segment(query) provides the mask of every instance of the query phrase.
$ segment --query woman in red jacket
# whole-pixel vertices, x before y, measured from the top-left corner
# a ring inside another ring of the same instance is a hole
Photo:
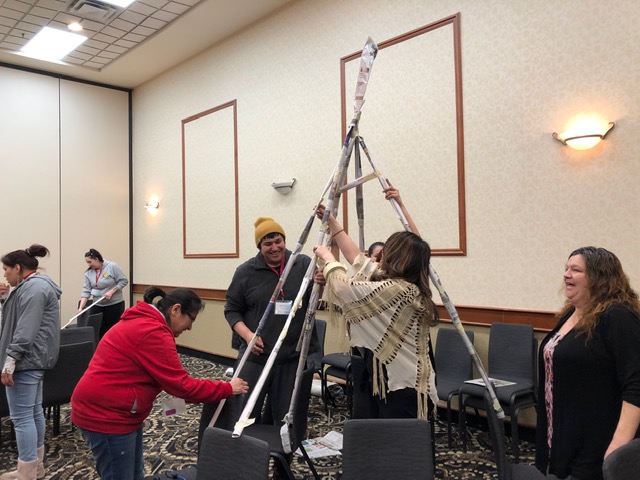
[[[216,402],[248,391],[247,383],[238,377],[230,382],[193,379],[182,366],[176,349],[175,340],[183,331],[190,330],[198,314],[204,307],[200,298],[189,289],[176,289],[167,293],[158,288],[151,287],[144,295],[144,301],[125,311],[120,321],[101,340],[87,370],[75,389],[72,398],[72,420],[81,430],[93,453],[101,480],[138,480],[144,477],[144,467],[142,447],[142,424],[151,411],[156,396],[163,390],[169,394],[192,403],[205,403]],[[155,305],[151,301],[161,296]]]

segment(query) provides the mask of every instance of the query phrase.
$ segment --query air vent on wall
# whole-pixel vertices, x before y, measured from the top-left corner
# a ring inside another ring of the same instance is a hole
[[[120,10],[118,7],[98,0],[71,0],[68,6],[67,11],[72,14],[79,16],[85,19],[91,20],[106,24],[118,14]]]

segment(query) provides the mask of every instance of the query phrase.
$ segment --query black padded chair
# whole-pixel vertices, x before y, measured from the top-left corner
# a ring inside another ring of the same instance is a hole
[[[103,314],[102,312],[92,314],[88,315],[79,317],[77,323],[78,327],[86,327],[88,326],[93,328],[95,333],[95,342],[96,347],[100,338],[99,334],[102,322]]]
[[[491,399],[488,391],[484,388],[483,396],[489,429],[495,460],[498,476],[498,480],[539,480],[549,478],[540,472],[535,466],[522,464],[515,464],[508,462],[506,454],[506,439],[503,420],[499,419],[492,405]]]
[[[232,438],[232,432],[214,427],[209,427],[204,432],[196,469],[196,480],[265,480],[269,478],[269,470],[270,450],[268,442],[244,434],[237,438]]]
[[[342,456],[343,460],[342,480],[382,480],[397,479],[430,480],[435,478],[434,474],[433,455],[429,421],[419,419],[353,419],[345,422],[344,427]]]
[[[449,328],[440,328],[437,335],[435,353],[435,366],[438,398],[446,402],[448,446],[452,447],[452,415],[451,404],[453,397],[457,396],[465,380],[473,379],[473,365],[472,358],[458,330]],[[474,332],[464,331],[472,345],[474,341]]]
[[[640,475],[640,438],[637,438],[615,450],[604,459],[603,468],[603,472],[604,480],[637,480]]]
[[[302,441],[306,439],[307,431],[307,421],[312,382],[314,373],[314,369],[306,369],[302,374],[292,419],[293,427],[290,432],[291,448],[294,451],[299,448],[308,465],[312,472],[315,479],[320,480],[313,463],[302,445]],[[294,453],[286,453],[282,444],[281,427],[277,425],[255,424],[255,423],[243,429],[243,435],[247,435],[264,441],[268,443],[270,450],[270,455],[277,464],[281,472],[285,473],[290,480],[295,480],[295,477],[290,467],[290,462]]]
[[[60,406],[70,402],[73,391],[75,387],[86,370],[88,366],[94,351],[94,345],[92,341],[82,343],[64,344],[60,346],[59,356],[56,365],[52,369],[45,371],[43,382],[43,408],[52,407],[54,420],[53,429],[54,436],[58,435],[60,431]],[[89,327],[85,327],[90,329],[92,340],[93,338],[93,329]]]
[[[515,384],[495,388],[496,395],[506,415],[510,417],[513,456],[517,464],[519,461],[518,432],[518,415],[521,410],[535,406],[537,401],[536,392],[536,371],[537,341],[534,337],[533,327],[529,325],[511,324],[496,322],[491,325],[488,352],[488,376],[495,379],[511,381]],[[466,407],[472,407],[477,411],[484,408],[484,395],[485,387],[466,383],[460,388],[460,434],[463,444],[463,451],[466,451]]]
[[[322,397],[327,413],[328,413],[329,402],[335,406],[335,400],[331,394],[328,387],[328,377],[330,376],[344,381],[344,388],[347,399],[347,407],[351,416],[353,408],[353,378],[351,368],[351,353],[331,353],[324,356],[321,363],[321,385]]]
[[[60,345],[74,344],[79,343],[91,342],[95,351],[96,346],[95,339],[95,333],[93,327],[87,326],[81,327],[77,326],[73,327],[69,326],[70,327],[60,330]]]

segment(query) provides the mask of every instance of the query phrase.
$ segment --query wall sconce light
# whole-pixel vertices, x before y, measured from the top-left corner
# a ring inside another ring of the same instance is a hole
[[[156,197],[152,197],[149,201],[144,207],[150,215],[155,217],[158,213],[160,202],[159,204],[159,199]]]
[[[567,132],[560,134],[553,132],[553,138],[570,147],[577,150],[585,150],[593,147],[601,141],[609,132],[615,126],[615,122],[609,122],[603,133],[595,133],[598,131],[602,132],[602,127],[594,122],[595,121],[584,121],[575,123]]]
[[[294,178],[290,181],[286,182],[272,183],[271,186],[279,193],[283,195],[284,195],[288,194],[296,183],[296,179]]]

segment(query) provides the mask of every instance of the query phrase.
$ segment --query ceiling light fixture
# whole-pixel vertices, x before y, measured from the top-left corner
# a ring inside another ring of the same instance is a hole
[[[117,6],[122,8],[126,8],[134,2],[134,0],[102,0],[106,3]]]
[[[49,61],[55,61],[60,60],[88,39],[86,36],[48,27],[44,27],[41,31],[36,34],[28,43],[21,48],[20,52],[24,55],[34,58]]]
[[[74,32],[79,32],[83,30],[83,29],[82,25],[78,22],[73,22],[67,25],[68,29]]]

